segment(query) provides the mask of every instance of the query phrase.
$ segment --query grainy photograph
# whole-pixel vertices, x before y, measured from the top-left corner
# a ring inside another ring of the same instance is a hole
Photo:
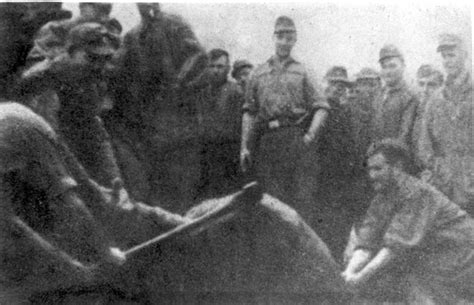
[[[453,3],[359,3],[339,2],[259,3],[116,3],[30,2],[0,2],[0,305],[47,304],[223,304],[474,305],[474,157],[472,79],[472,5]]]

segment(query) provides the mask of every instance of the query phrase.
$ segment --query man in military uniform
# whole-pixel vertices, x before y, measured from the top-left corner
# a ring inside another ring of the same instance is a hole
[[[250,78],[250,75],[254,67],[253,66],[249,61],[245,60],[236,60],[233,65],[231,75],[236,81],[244,93]]]
[[[419,105],[417,108],[413,130],[412,140],[412,144],[415,150],[416,156],[419,156],[418,145],[420,137],[422,125],[422,122],[428,101],[434,98],[440,98],[440,90],[442,87],[444,80],[443,74],[432,66],[427,64],[422,64],[419,68],[417,72],[417,80]]]
[[[185,211],[194,200],[200,172],[200,148],[198,138],[198,127],[197,112],[195,100],[202,84],[197,81],[207,64],[206,54],[189,24],[179,16],[162,11],[159,3],[137,3],[141,18],[140,23],[125,34],[123,45],[116,56],[117,75],[109,83],[113,93],[114,105],[113,109],[103,117],[117,153],[117,158],[124,175],[125,182],[132,190],[132,196],[137,199],[154,202],[156,198],[167,198],[167,207],[176,211]]]
[[[379,73],[373,69],[369,68],[364,68],[356,74],[355,87],[357,94],[357,99],[356,103],[351,104],[351,108],[353,123],[354,138],[357,149],[357,154],[360,158],[361,165],[372,140],[372,136],[371,134],[374,117],[374,102],[380,93],[381,85],[381,81]]]
[[[209,62],[207,74],[208,84],[203,90],[198,100],[198,115],[201,132],[202,149],[201,188],[201,196],[209,198],[228,193],[240,187],[239,182],[239,156],[241,121],[241,108],[243,104],[243,94],[236,83],[228,80],[228,76],[230,68],[228,51],[220,49],[213,49],[208,54]]]
[[[67,19],[72,16],[71,12],[66,10],[62,9],[62,3],[58,2],[4,2],[0,4],[0,39],[2,42],[0,46],[0,97],[12,98],[15,94],[13,89],[21,70],[25,64],[28,54],[33,46],[34,37],[38,30],[50,21]]]
[[[52,59],[64,52],[67,47],[66,42],[68,31],[77,25],[89,22],[97,22],[105,26],[107,30],[116,35],[120,34],[122,30],[120,23],[115,19],[109,16],[112,9],[112,3],[79,3],[80,15],[74,18],[56,21],[52,21],[44,25],[35,35],[32,48],[28,55],[24,69],[27,69],[37,63],[41,62],[46,59]],[[42,116],[47,118],[50,123],[54,126],[58,125],[57,118],[57,113],[59,109],[59,100],[56,94],[52,90],[47,90],[36,96],[32,96],[29,100],[24,102]],[[106,82],[102,82],[99,87],[103,98],[107,93]]]
[[[60,99],[59,125],[56,130],[42,118],[27,108],[15,103],[0,105],[0,190],[2,197],[1,229],[2,261],[0,265],[4,295],[8,304],[38,303],[63,304],[117,303],[124,300],[139,303],[160,303],[181,293],[195,300],[197,295],[211,296],[225,292],[244,292],[254,296],[272,295],[276,292],[295,294],[329,293],[341,291],[341,282],[336,272],[337,266],[324,244],[294,210],[269,195],[254,197],[255,204],[228,226],[210,230],[206,236],[193,234],[190,243],[173,242],[160,245],[160,255],[152,248],[137,260],[125,258],[120,251],[112,251],[111,247],[127,249],[162,232],[187,223],[191,217],[199,217],[236,197],[232,196],[204,203],[183,217],[133,200],[121,181],[121,174],[116,164],[109,137],[97,115],[100,98],[96,91],[96,81],[102,77],[119,40],[100,23],[83,23],[71,29],[66,40],[67,52],[34,65],[23,74],[24,93],[34,94],[48,87],[55,89]],[[251,242],[234,242],[245,238],[241,235],[230,237],[235,231],[244,232],[249,227],[256,234],[244,236]],[[232,256],[227,253],[241,254]]]
[[[69,296],[81,303],[95,302],[95,293],[106,297],[110,292],[99,287],[121,277],[114,270],[120,266],[121,258],[109,250],[115,242],[121,247],[127,247],[148,239],[185,222],[183,217],[130,200],[123,186],[106,133],[97,114],[100,97],[97,93],[96,85],[104,71],[107,62],[116,50],[120,41],[101,24],[88,22],[75,26],[67,34],[64,52],[52,59],[47,58],[28,69],[22,75],[22,94],[34,94],[49,89],[54,89],[60,100],[57,129],[26,107],[10,102],[2,108],[0,139],[2,151],[0,164],[2,200],[2,244],[11,245],[2,249],[2,285],[18,299],[7,303],[24,302],[26,297],[32,302],[55,303]]]
[[[411,137],[418,101],[414,93],[411,92],[404,79],[405,63],[403,55],[397,47],[389,44],[384,46],[380,51],[379,57],[379,61],[381,68],[381,75],[385,84],[382,90],[382,94],[375,100],[375,115],[373,129],[374,136],[373,141],[377,141],[386,138],[394,138],[398,139],[407,145],[411,145]]]
[[[342,275],[348,285],[361,297],[374,300],[378,305],[386,301],[403,301],[403,304],[470,304],[474,298],[474,220],[460,207],[430,185],[408,174],[409,168],[414,165],[406,146],[390,139],[378,143],[369,151],[368,170],[376,195],[373,199],[364,219],[356,230],[356,244],[355,251]]]
[[[265,191],[285,202],[290,202],[299,206],[293,206],[304,215],[304,209],[310,209],[313,198],[312,193],[317,184],[317,176],[319,163],[314,152],[314,147],[321,128],[328,115],[329,106],[316,92],[315,85],[303,65],[291,57],[291,51],[297,40],[295,23],[289,17],[281,16],[276,21],[273,39],[275,43],[275,55],[256,69],[250,81],[244,106],[241,155],[241,163],[245,171],[252,162],[256,167],[258,178],[263,185]]]
[[[353,200],[356,193],[354,172],[355,160],[355,149],[352,128],[351,112],[348,104],[343,104],[349,84],[346,67],[335,66],[328,70],[324,78],[326,82],[325,95],[330,107],[329,114],[318,140],[318,146],[315,152],[319,157],[321,164],[327,165],[320,169],[317,184],[314,188],[313,202],[314,208],[311,214],[312,219],[310,223],[315,230],[327,244],[336,259],[341,260],[342,255],[350,229],[357,211],[357,202]]]
[[[472,80],[468,57],[467,48],[459,36],[451,34],[443,34],[440,38],[437,50],[441,56],[446,75],[446,80],[442,92],[442,98],[433,98],[428,104],[424,115],[419,145],[419,155],[426,169],[424,179],[430,182],[438,188],[452,200],[474,216],[474,157],[473,122]]]

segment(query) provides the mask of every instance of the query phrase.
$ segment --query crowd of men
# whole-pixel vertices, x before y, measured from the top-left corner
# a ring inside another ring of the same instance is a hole
[[[318,244],[314,231],[330,250],[328,262],[343,266],[340,276],[346,290],[355,295],[358,302],[404,301],[409,304],[465,304],[474,299],[474,161],[472,83],[468,47],[457,34],[441,34],[437,48],[444,73],[423,62],[416,73],[416,88],[411,88],[404,77],[405,59],[401,49],[391,44],[380,47],[379,69],[364,68],[350,79],[344,66],[334,66],[325,73],[323,91],[302,63],[290,56],[298,37],[294,20],[285,16],[277,17],[273,34],[275,53],[263,64],[255,65],[246,60],[236,60],[232,66],[229,52],[220,48],[205,52],[189,26],[181,18],[161,12],[159,4],[137,4],[142,22],[123,36],[121,24],[110,16],[112,4],[80,3],[80,16],[71,19],[56,6],[47,10],[56,12],[30,35],[29,53],[2,71],[1,97],[21,102],[28,107],[5,102],[0,110],[0,161],[2,201],[2,221],[7,224],[2,237],[13,249],[1,252],[17,266],[24,263],[30,247],[47,249],[24,272],[55,273],[54,280],[31,297],[37,302],[51,286],[88,285],[90,273],[80,262],[94,263],[104,259],[105,273],[123,263],[121,257],[109,252],[109,234],[118,245],[130,247],[168,229],[188,223],[194,212],[181,216],[200,200],[227,195],[240,189],[247,182],[257,180],[264,192],[293,208],[306,223],[295,231]],[[21,274],[21,268],[1,276],[9,279],[14,275],[34,288],[36,278]],[[61,260],[59,270],[40,270],[45,261]],[[272,205],[272,218],[289,217],[285,209]],[[241,247],[250,233],[259,235],[249,229],[229,231],[244,236]],[[19,245],[10,236],[25,234],[28,238]],[[1,14],[16,16],[7,4]]]

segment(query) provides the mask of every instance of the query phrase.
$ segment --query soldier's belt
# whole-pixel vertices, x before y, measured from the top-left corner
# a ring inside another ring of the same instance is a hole
[[[302,124],[306,116],[302,116],[304,117],[299,117],[298,119],[282,118],[269,120],[265,125],[265,129],[270,130],[274,130],[282,128],[293,127],[298,127],[303,128],[303,124]]]

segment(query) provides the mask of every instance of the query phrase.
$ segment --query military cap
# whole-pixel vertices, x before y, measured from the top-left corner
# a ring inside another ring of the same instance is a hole
[[[437,48],[437,52],[441,52],[443,50],[450,49],[455,47],[462,46],[462,39],[458,36],[454,34],[444,33],[446,34],[441,34],[439,37],[439,43]]]
[[[94,2],[86,3],[83,2],[79,3],[79,8],[81,8],[85,6],[92,6],[102,13],[108,15],[111,13],[112,9],[112,3],[106,3]]]
[[[388,150],[394,151],[397,154],[410,162],[411,161],[411,156],[409,147],[405,143],[399,139],[393,138],[385,138],[371,144],[368,149],[367,153],[367,157],[373,156],[381,151]],[[389,156],[384,156],[387,157]]]
[[[67,42],[67,46],[70,51],[75,48],[84,48],[87,52],[100,55],[113,55],[120,46],[120,38],[116,35],[112,34],[105,26],[94,22],[88,22],[77,25],[69,31]]]
[[[253,66],[249,61],[245,60],[236,60],[233,65],[233,68],[231,74],[232,77],[235,78],[239,71],[246,67],[251,68],[253,68]]]
[[[401,58],[399,59],[404,60],[402,53],[400,51],[395,45],[391,44],[387,44],[381,48],[379,55],[379,60],[380,64],[384,59],[395,57]]]
[[[443,75],[440,71],[436,69],[432,66],[428,64],[422,64],[417,71],[417,78],[423,78],[436,76],[436,81],[440,84],[442,84],[444,80],[444,76]]]
[[[290,18],[286,16],[282,16],[278,17],[275,23],[275,28],[274,33],[276,34],[284,32],[292,32],[292,33],[296,32],[296,27],[294,21]]]
[[[363,68],[357,73],[355,77],[357,82],[357,80],[366,79],[380,79],[380,77],[379,73],[375,70],[371,68]]]
[[[348,78],[348,74],[346,68],[342,66],[335,66],[330,69],[327,72],[325,76],[325,80],[330,81],[338,81],[343,82],[347,84],[351,83],[350,82]]]
[[[417,71],[417,77],[419,78],[428,77],[435,73],[436,69],[435,71],[434,67],[428,64],[422,64]]]

